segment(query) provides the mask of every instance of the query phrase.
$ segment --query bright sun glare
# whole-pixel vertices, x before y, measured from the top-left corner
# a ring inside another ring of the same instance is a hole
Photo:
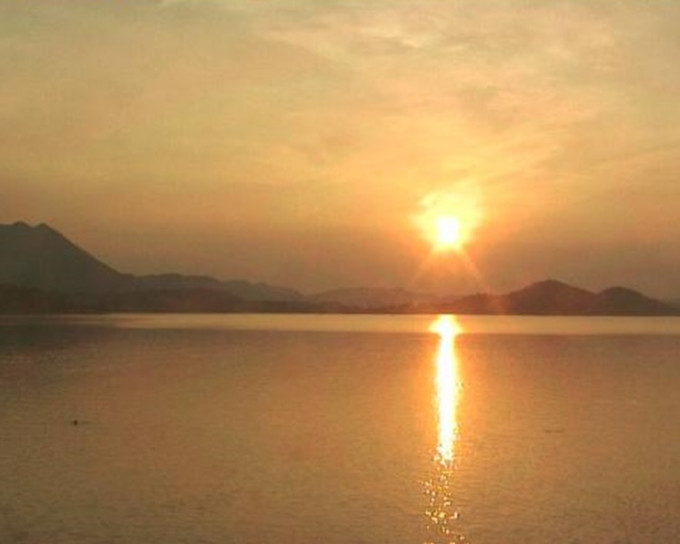
[[[433,251],[437,253],[449,253],[453,252],[464,254],[469,243],[473,241],[475,233],[482,220],[482,211],[477,197],[471,191],[450,192],[432,193],[425,196],[419,203],[420,210],[413,218],[423,237],[431,246]]]
[[[449,215],[438,217],[436,221],[436,249],[443,250],[453,249],[458,250],[462,249],[463,243],[463,235],[462,222],[458,217]]]

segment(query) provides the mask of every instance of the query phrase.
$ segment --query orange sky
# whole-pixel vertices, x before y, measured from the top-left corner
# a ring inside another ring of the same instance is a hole
[[[176,271],[281,283],[309,291],[339,286],[406,286],[459,292],[477,289],[477,282],[455,255],[438,255],[423,271],[430,249],[413,219],[426,205],[475,216],[476,228],[467,249],[485,283],[499,291],[549,276],[595,289],[621,283],[658,295],[680,295],[680,73],[679,2],[668,0],[441,1],[371,0],[69,0],[0,1],[0,222],[47,222],[119,270],[137,273]]]

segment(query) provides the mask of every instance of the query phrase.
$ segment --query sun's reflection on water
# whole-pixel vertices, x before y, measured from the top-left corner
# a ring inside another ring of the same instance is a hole
[[[461,328],[452,316],[441,316],[431,325],[431,331],[440,335],[440,341],[436,361],[436,376],[435,380],[437,397],[436,401],[438,418],[438,443],[437,452],[438,462],[442,464],[454,463],[454,447],[458,434],[458,426],[456,416],[461,386],[455,351],[455,342],[457,335],[461,332]]]
[[[441,315],[430,327],[431,332],[437,333],[440,337],[435,369],[435,381],[438,436],[438,442],[433,461],[433,472],[426,485],[426,492],[429,497],[429,504],[426,512],[427,520],[427,543],[463,543],[468,541],[456,528],[456,523],[459,517],[454,495],[453,479],[455,467],[455,449],[458,438],[458,430],[457,411],[461,394],[462,386],[455,346],[457,336],[462,332],[462,328],[453,316]]]

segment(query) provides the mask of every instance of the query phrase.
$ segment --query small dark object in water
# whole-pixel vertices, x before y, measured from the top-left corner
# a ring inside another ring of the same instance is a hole
[[[71,422],[72,426],[87,425],[91,423],[89,420],[75,419],[71,420]]]

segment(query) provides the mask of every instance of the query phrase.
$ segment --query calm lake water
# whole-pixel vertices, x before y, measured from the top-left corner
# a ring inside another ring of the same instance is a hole
[[[0,319],[0,540],[3,544],[156,543],[384,543],[469,542],[475,544],[680,543],[680,318],[439,318],[435,316],[196,316],[125,316]]]

